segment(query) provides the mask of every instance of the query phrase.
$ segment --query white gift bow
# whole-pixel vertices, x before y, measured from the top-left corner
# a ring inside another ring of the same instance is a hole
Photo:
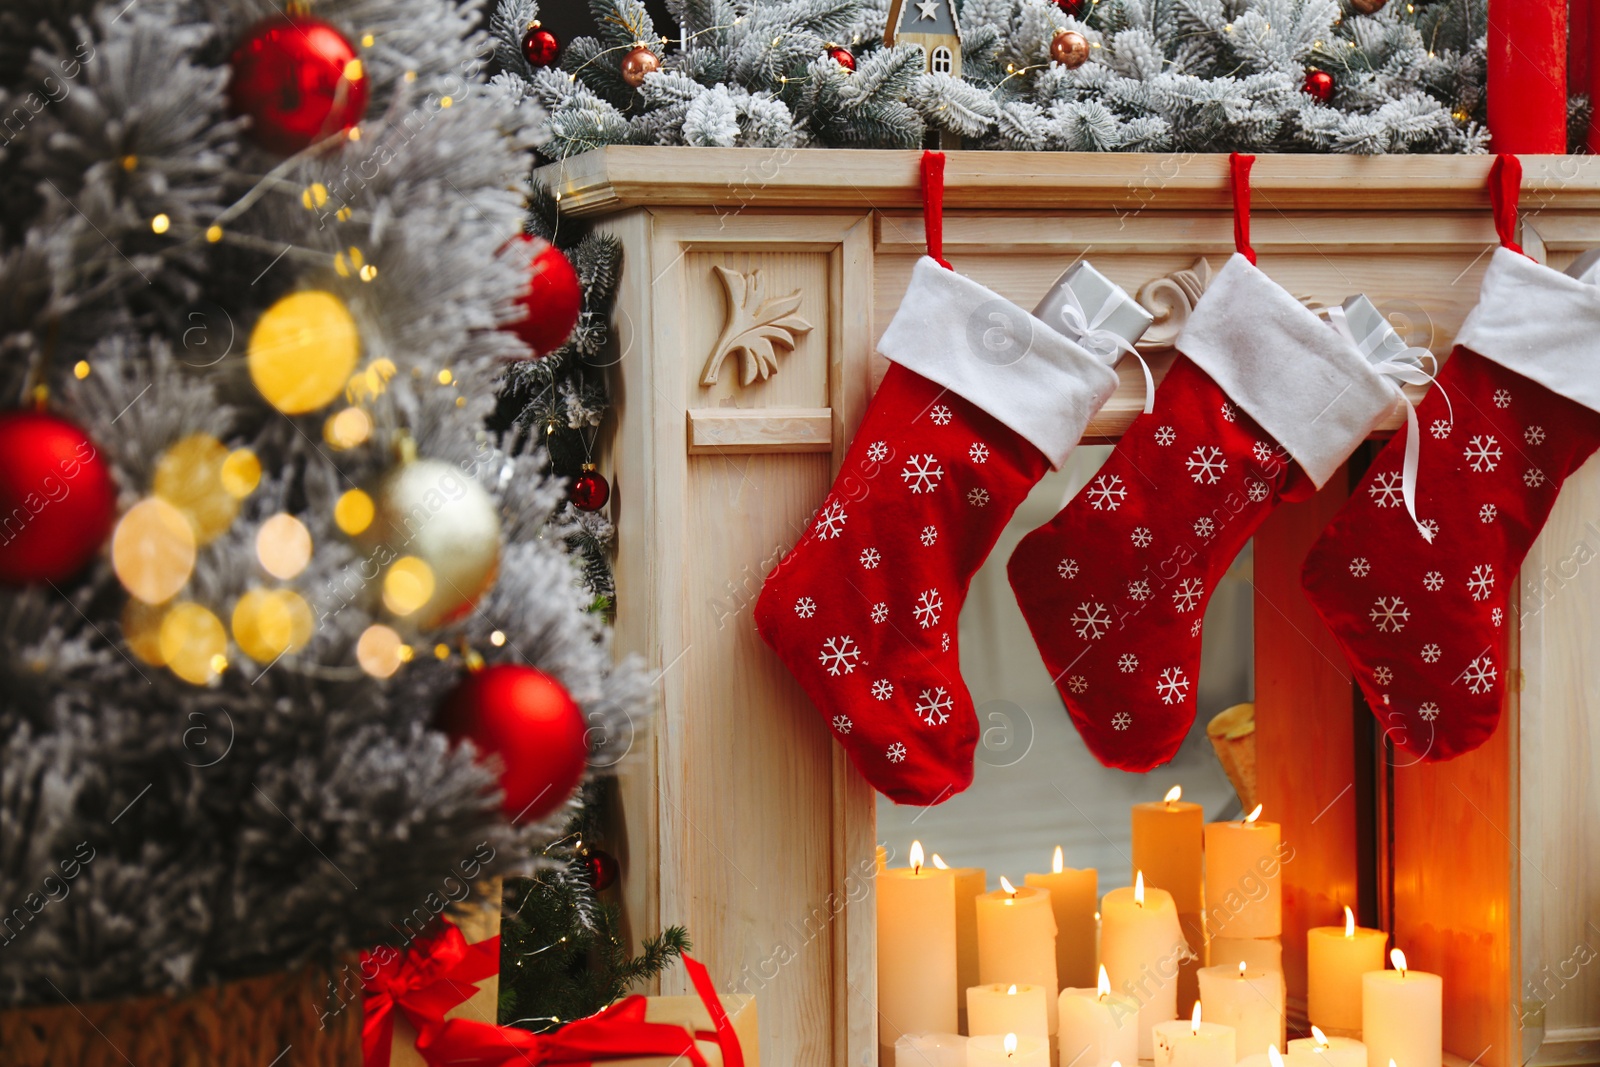
[[[1437,384],[1436,377],[1439,367],[1437,358],[1427,348],[1407,347],[1400,352],[1372,366],[1374,372],[1408,384],[1435,386],[1446,402],[1450,420],[1453,425],[1453,407],[1446,392]],[[1415,404],[1401,391],[1401,398],[1405,405],[1407,416],[1407,438],[1402,465],[1402,497],[1409,514],[1425,541],[1431,544],[1434,537],[1432,531],[1418,520],[1415,505],[1415,494],[1420,455],[1420,430]],[[1323,309],[1331,325],[1356,347],[1363,357],[1370,359],[1385,335],[1385,330],[1379,326],[1360,341],[1354,337],[1343,308],[1334,306]],[[1427,360],[1433,368],[1432,373],[1422,368],[1422,360]]]
[[[1109,299],[1102,307],[1093,320],[1089,320],[1075,292],[1068,286],[1063,286],[1061,290],[1069,303],[1058,310],[1062,323],[1080,345],[1092,354],[1103,359],[1113,356],[1119,349],[1133,355],[1142,368],[1146,387],[1144,413],[1152,413],[1155,388],[1151,368],[1133,345],[1114,331],[1102,328],[1103,324],[1116,309],[1115,303]]]

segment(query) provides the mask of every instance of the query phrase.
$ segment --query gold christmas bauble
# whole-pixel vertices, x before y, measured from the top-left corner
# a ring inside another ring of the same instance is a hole
[[[1069,69],[1075,69],[1083,65],[1089,57],[1090,47],[1088,40],[1080,33],[1072,30],[1060,30],[1054,36],[1050,45],[1050,55],[1054,61]]]
[[[500,527],[497,507],[487,491],[448,462],[422,459],[403,462],[390,471],[372,492],[373,518],[360,537],[364,545],[383,548],[382,600],[391,613],[420,629],[435,627],[463,615],[493,583],[498,562]]]
[[[1360,14],[1371,15],[1382,9],[1388,0],[1350,0],[1351,7]]]
[[[660,69],[660,59],[649,49],[641,45],[630,50],[623,58],[620,65],[620,73],[622,78],[630,87],[637,88],[642,85],[646,76]]]

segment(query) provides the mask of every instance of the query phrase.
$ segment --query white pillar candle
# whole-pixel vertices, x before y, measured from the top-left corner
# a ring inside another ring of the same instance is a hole
[[[1201,1002],[1209,1019],[1234,1028],[1236,1051],[1241,1057],[1265,1052],[1269,1046],[1283,1047],[1285,1039],[1285,985],[1283,975],[1279,971],[1250,970],[1243,966],[1231,967],[1225,965],[1203,968],[1198,973]]]
[[[895,1044],[895,1058],[894,1067],[967,1067],[967,1038],[957,1034],[912,1034],[900,1037]]]
[[[1265,938],[1281,936],[1281,829],[1278,824],[1259,820],[1260,805],[1243,820],[1208,824],[1205,828],[1205,887],[1208,928],[1213,936],[1236,938]]]
[[[1059,1002],[1058,1045],[1060,1063],[1074,1067],[1107,1067],[1114,1062],[1130,1067],[1138,1067],[1138,1004],[1132,998],[1111,992],[1106,970],[1102,965],[1099,969],[1099,983],[1096,988],[1076,987],[1063,990]]]
[[[1049,1041],[1047,1037],[1012,1034],[975,1036],[968,1039],[967,1060],[968,1067],[1050,1067]]]
[[[1314,927],[1307,931],[1308,969],[1307,1014],[1310,1022],[1332,1033],[1349,1036],[1359,1035],[1362,1025],[1362,974],[1382,970],[1387,937],[1384,931],[1356,927],[1352,910],[1346,906],[1344,927]]]
[[[1407,969],[1404,954],[1397,948],[1390,953],[1396,969],[1367,972],[1362,977],[1362,996],[1363,1042],[1366,1047],[1369,1064],[1382,1067],[1391,1060],[1404,1067],[1442,1067],[1442,979],[1438,975]]]
[[[1002,876],[1002,888],[976,897],[976,918],[980,984],[1026,984],[1040,987],[1045,994],[1049,1033],[1055,1033],[1058,989],[1055,966],[1055,924],[1049,891],[1037,888],[1016,888]]]
[[[1270,1048],[1268,1053],[1251,1055],[1241,1058],[1235,1067],[1326,1067],[1318,1061],[1311,1058],[1309,1054],[1301,1053],[1280,1054],[1275,1046]]]
[[[1025,984],[994,985],[971,986],[965,993],[970,1036],[1013,1033],[1048,1037],[1048,1018],[1044,988]]]
[[[1177,1017],[1176,995],[1179,966],[1188,952],[1171,895],[1162,889],[1146,889],[1137,872],[1135,886],[1111,890],[1102,900],[1101,956],[1114,991],[1131,997],[1140,1004],[1139,1027],[1139,1055],[1142,1060],[1152,1057],[1152,1026]]]
[[[1235,968],[1242,962],[1252,971],[1276,971],[1282,974],[1282,944],[1280,938],[1256,938],[1250,939],[1228,938],[1209,938],[1208,943],[1208,966],[1231,966]]]
[[[1025,886],[1048,889],[1057,930],[1056,939],[1057,980],[1060,986],[1086,987],[1094,981],[1096,968],[1095,939],[1096,934],[1095,915],[1097,896],[1097,871],[1093,868],[1077,870],[1064,867],[1062,850],[1058,845],[1054,851],[1051,873],[1030,873],[1025,876]]]
[[[954,881],[949,872],[922,865],[922,845],[914,841],[910,855],[912,867],[881,871],[877,878],[878,1012],[881,1045],[893,1046],[901,1035],[909,1033],[954,1033],[957,1029],[956,953]]]
[[[1312,1037],[1291,1040],[1288,1045],[1289,1054],[1302,1058],[1312,1056],[1325,1067],[1369,1067],[1366,1047],[1363,1042],[1349,1037],[1327,1036],[1318,1026],[1312,1025]]]
[[[956,931],[957,943],[957,989],[963,991],[979,983],[975,898],[986,891],[986,872],[983,868],[965,867],[949,868],[936,852],[932,858],[933,865],[940,870],[948,870],[955,880]],[[959,1032],[966,1034],[972,1033],[968,1025],[966,999],[962,995],[958,1000]]]
[[[1194,914],[1202,911],[1202,846],[1203,810],[1201,805],[1181,801],[1182,789],[1174,786],[1164,801],[1132,805],[1131,840],[1132,861],[1135,872],[1143,871],[1147,886],[1168,890],[1180,914]]]
[[[1156,1067],[1235,1067],[1235,1032],[1230,1026],[1201,1020],[1201,1004],[1197,1003],[1191,1019],[1160,1022],[1153,1027],[1153,1060]]]

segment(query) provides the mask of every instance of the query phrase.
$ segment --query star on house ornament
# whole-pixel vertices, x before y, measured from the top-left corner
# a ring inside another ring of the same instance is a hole
[[[937,18],[938,0],[918,0],[916,6],[919,12],[919,19],[933,20]]]

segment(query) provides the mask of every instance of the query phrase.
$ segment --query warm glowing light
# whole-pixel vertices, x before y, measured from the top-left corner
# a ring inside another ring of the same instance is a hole
[[[1196,1000],[1191,1019],[1191,1027],[1192,1035],[1198,1035],[1202,1019],[1201,1001]]]
[[[1246,824],[1251,824],[1256,822],[1262,813],[1263,805],[1258,804],[1249,815],[1242,820]]]
[[[1017,985],[1013,984],[1008,987],[1007,994],[1013,996],[1017,994],[1018,989]]]
[[[290,580],[299,574],[309,562],[312,554],[312,539],[309,531],[300,520],[286,513],[279,513],[265,520],[259,529],[256,540],[256,552],[261,565],[270,575],[281,580]]]
[[[1271,1067],[1284,1067],[1284,1061],[1276,1045],[1269,1045],[1268,1052],[1268,1057]]]
[[[167,232],[170,227],[171,221],[169,216],[165,213],[160,213],[153,217],[151,221],[151,228],[153,232],[159,235]]]
[[[357,58],[353,58],[345,63],[343,70],[343,75],[346,80],[352,82],[359,81],[363,75],[363,70],[361,60]]]
[[[159,647],[159,632],[166,610],[164,606],[149,605],[131,596],[124,606],[121,616],[122,635],[130,650],[144,662],[152,666],[159,667],[166,665]]]
[[[1245,977],[1247,968],[1246,961],[1241,960],[1239,964],[1238,976],[1241,980]]]
[[[238,498],[227,490],[222,474],[231,452],[219,441],[207,433],[197,433],[183,437],[171,445],[157,462],[152,485],[155,495],[177,508],[191,524],[198,544],[205,544],[219,536],[229,528],[238,513]]]
[[[914,840],[909,850],[908,858],[914,873],[919,873],[921,868],[924,864],[924,851],[919,840]]]
[[[1052,872],[1058,874],[1062,873],[1064,869],[1064,858],[1062,846],[1057,845],[1054,850],[1052,860]]]
[[[222,464],[219,477],[224,490],[236,499],[242,499],[250,495],[259,485],[261,474],[261,464],[254,452],[247,448],[240,448],[228,453]]]
[[[1356,927],[1355,920],[1352,909],[1346,905],[1344,909],[1345,917],[1345,936],[1348,938],[1353,938]]]
[[[1391,950],[1390,958],[1395,970],[1399,972],[1403,979],[1407,968],[1407,961],[1404,953],[1397,947]]]
[[[1004,1039],[1004,1046],[1008,1057],[1015,1054],[1017,1047],[1017,1037],[1015,1033],[1007,1033]]]
[[[323,206],[328,200],[328,188],[320,182],[316,182],[307,187],[302,191],[301,200],[303,207],[310,210]]]
[[[208,226],[204,233],[206,240],[210,243],[216,243],[222,240],[223,234],[222,226],[215,224]]]
[[[1174,785],[1167,793],[1164,798],[1164,802],[1169,805],[1177,803],[1181,799],[1182,793],[1182,789],[1181,785]]]
[[[166,501],[153,496],[133,506],[116,525],[112,540],[112,564],[117,577],[130,594],[147,604],[160,604],[174,597],[189,579],[196,561],[196,544],[193,527],[183,513]]]
[[[1142,870],[1136,872],[1136,880],[1134,894],[1134,898],[1135,902],[1138,906],[1143,907],[1145,898],[1145,888]]]
[[[437,375],[437,381],[442,385],[450,385],[454,379],[452,371],[447,368],[439,371]]]
[[[389,627],[379,624],[368,626],[358,640],[356,651],[357,661],[365,672],[377,678],[388,678],[397,671],[402,661],[401,651],[403,644],[398,633]]]
[[[299,414],[319,409],[334,400],[342,390],[360,355],[360,333],[346,305],[334,294],[318,289],[289,293],[268,308],[256,322],[247,344],[247,360],[253,383],[265,399],[284,414]]]
[[[1102,1000],[1109,996],[1111,989],[1107,970],[1102,963],[1099,968],[1097,985],[1098,999]]]
[[[1003,875],[999,879],[1002,888],[1009,896],[1010,898],[1014,899],[1016,895],[1017,891],[1013,884]]]
[[[491,633],[489,639],[492,646],[501,647],[505,645],[507,638],[503,631],[496,630]]]
[[[443,661],[448,659],[450,654],[450,649],[448,645],[442,642],[436,644],[434,648],[434,652],[436,659]]]
[[[371,417],[359,407],[345,407],[324,421],[324,439],[333,447],[340,450],[346,450],[357,447],[367,441],[372,429]]]
[[[1318,1047],[1318,1051],[1328,1048],[1330,1045],[1325,1034],[1318,1026],[1311,1025],[1311,1034]]]
[[[210,610],[196,603],[184,602],[173,606],[163,618],[158,639],[161,656],[168,668],[184,680],[197,685],[203,685],[211,681],[220,671],[214,661],[225,652],[227,639],[223,624]]]
[[[946,870],[950,869],[948,865],[939,854],[934,853],[931,858],[932,865],[937,869],[942,870]]]
[[[80,360],[75,363],[73,370],[74,376],[79,380],[83,380],[87,378],[91,372],[91,366],[86,360]]]
[[[402,556],[391,565],[385,576],[383,586],[383,599],[386,609],[398,616],[409,615],[423,607],[433,598],[436,582],[432,568],[423,560],[415,556]]]
[[[371,497],[365,492],[359,489],[351,489],[341,495],[335,505],[334,513],[336,523],[343,532],[352,536],[362,533],[370,526],[375,514],[375,506]]]
[[[309,605],[298,593],[288,589],[265,590],[253,588],[241,597],[232,613],[231,626],[234,640],[245,654],[258,663],[269,664],[284,654],[300,650],[309,641],[315,623]]]

